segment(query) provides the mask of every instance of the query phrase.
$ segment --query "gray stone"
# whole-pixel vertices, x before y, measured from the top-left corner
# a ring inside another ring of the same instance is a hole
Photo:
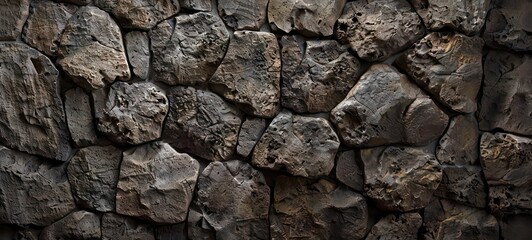
[[[303,42],[304,40],[298,36],[283,36],[281,40],[282,50],[282,76],[281,99],[282,105],[297,112],[328,112],[344,99],[348,92],[354,85],[362,73],[359,61],[347,51],[347,47],[341,45],[334,40],[316,40]]]
[[[483,177],[481,166],[456,166],[442,165],[442,179],[440,184],[434,193],[435,196],[452,200],[464,205],[480,208],[486,208],[487,204],[487,186]]]
[[[347,150],[349,151],[338,152],[336,156],[336,166],[335,170],[336,174],[336,177],[339,181],[357,191],[362,192],[364,187],[364,175],[362,166],[360,166],[356,159],[359,158],[354,150]]]
[[[211,11],[212,7],[211,6],[211,0],[179,0],[181,7],[187,9],[199,11]]]
[[[82,147],[95,144],[98,138],[96,134],[96,130],[92,113],[90,98],[80,87],[68,90],[65,94],[65,110],[67,122],[71,137],[76,147]]]
[[[266,119],[251,117],[246,117],[245,121],[243,122],[239,133],[237,149],[237,153],[242,156],[247,157],[252,151],[256,144],[260,139],[260,138],[267,127]]]
[[[482,63],[482,54],[483,40],[478,37],[468,37],[461,34],[450,32],[436,32],[428,35],[422,39],[397,59],[397,64],[408,73],[409,76],[432,95],[441,103],[458,112],[467,113],[475,112],[477,109],[477,96],[481,86],[483,74]]]
[[[335,37],[344,44],[349,44],[352,50],[356,51],[359,57],[368,61],[382,61],[394,54],[408,47],[418,39],[422,37],[424,33],[422,21],[408,2],[404,0],[361,0],[347,3],[340,18],[338,20],[335,31]]]
[[[255,147],[252,157],[252,164],[257,167],[266,169],[277,170],[283,170],[295,176],[299,176],[311,178],[316,178],[328,175],[334,166],[334,159],[340,144],[338,137],[327,120],[322,118],[295,115],[286,110],[277,115],[270,124]]]
[[[14,239],[19,240],[38,240],[41,232],[41,229],[26,228],[18,231],[17,232],[15,236]],[[2,228],[1,232],[5,232]],[[3,237],[2,235],[1,237]]]
[[[216,240],[216,232],[212,226],[208,223],[204,216],[204,215],[197,205],[197,200],[198,199],[194,200],[189,209],[189,213],[187,219],[187,234],[189,239],[208,240]]]
[[[86,5],[92,3],[93,0],[51,0],[57,2],[69,3],[79,5]]]
[[[159,22],[177,14],[181,8],[178,0],[160,0],[156,1],[150,0],[93,0],[94,4],[105,11],[112,13],[119,23],[122,28],[148,30],[154,27]]]
[[[0,3],[0,21],[0,41],[5,41],[16,40],[20,34],[22,30],[24,24],[28,16],[29,12],[29,0],[5,0]]]
[[[71,148],[69,144],[69,134],[62,102],[59,93],[59,83],[60,79],[58,71],[47,57],[22,43],[0,43],[0,143],[11,148],[37,155],[62,161],[67,161],[71,152]]]
[[[102,218],[102,240],[155,240],[153,227],[145,223],[139,221],[135,219],[119,215],[112,213],[105,213]]]
[[[156,240],[185,240],[187,239],[186,234],[186,226],[184,222],[183,223],[171,225],[167,225],[161,226],[155,228],[155,236]]]
[[[265,32],[237,31],[234,34],[226,54],[221,64],[212,77],[209,82],[212,90],[221,95],[226,99],[236,104],[240,109],[248,114],[260,117],[272,118],[277,114],[280,108],[280,80],[281,62],[278,42],[274,34]]]
[[[406,213],[398,215],[392,214],[387,215],[379,220],[372,228],[366,239],[369,240],[392,240],[413,239],[417,239],[418,231],[422,224],[422,217],[417,213]]]
[[[148,78],[150,59],[150,45],[148,36],[147,32],[133,31],[126,34],[124,38],[127,51],[128,59],[132,69],[133,74],[142,79],[146,79]]]
[[[213,93],[188,87],[177,86],[167,91],[167,94],[171,108],[167,118],[163,134],[163,139],[169,143],[175,148],[198,156],[213,161],[222,161],[232,156],[236,148],[238,135],[242,120],[242,115],[238,109],[224,101],[221,97]]]
[[[81,210],[83,211],[77,211],[70,214],[58,221],[44,228],[41,233],[39,237],[40,240],[64,240],[75,239],[98,240],[101,238],[100,217],[93,213]]]
[[[492,0],[494,6],[489,13],[486,20],[485,29],[482,35],[488,46],[495,48],[502,48],[517,51],[528,51],[532,50],[532,35],[529,33],[532,32],[532,23],[530,20],[532,17],[532,2],[528,0],[515,0],[511,1],[497,0]]]
[[[203,83],[209,80],[222,60],[227,49],[229,41],[229,34],[222,21],[219,17],[210,13],[201,13],[203,12],[189,15],[181,15],[175,18],[175,24],[170,20],[162,22],[155,27],[150,33],[152,57],[152,68],[153,80],[162,82],[171,85],[194,85]]]
[[[480,134],[477,121],[473,114],[467,115],[457,115],[451,119],[447,130],[440,140],[436,150],[436,157],[441,164],[461,165],[474,164],[478,162],[479,144],[479,138]]]
[[[266,21],[266,13],[267,7],[269,0],[218,0],[218,11],[221,17],[225,21],[226,25],[236,30],[258,30]]]
[[[529,226],[532,226],[532,215],[511,215],[507,218],[503,219],[499,219],[499,223],[501,227],[501,240],[528,240],[529,237],[532,236],[532,228]]]
[[[118,182],[116,200],[116,212],[120,214],[139,217],[155,223],[166,224],[174,224],[186,220],[188,207],[191,201],[199,172],[199,163],[187,154],[177,152],[166,143],[160,142],[153,142],[125,151],[123,155],[123,159],[120,168],[120,177]]]

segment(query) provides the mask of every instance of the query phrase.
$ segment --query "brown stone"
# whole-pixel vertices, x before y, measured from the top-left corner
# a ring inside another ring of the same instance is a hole
[[[100,240],[101,236],[100,220],[99,216],[93,213],[81,210],[72,213],[68,215],[62,219],[48,226],[43,229],[39,237],[40,240],[60,240],[75,239],[96,240]]]
[[[370,232],[366,238],[366,240],[391,240],[414,239],[418,239],[418,231],[422,224],[422,217],[417,213],[405,213],[400,215],[393,214],[389,214],[382,218],[372,227]]]
[[[465,205],[480,208],[486,208],[487,204],[487,186],[483,177],[482,170],[479,166],[456,166],[442,165],[442,179],[440,184],[434,193],[435,196],[452,200]]]
[[[22,30],[24,24],[28,16],[29,12],[29,0],[5,0],[0,3],[0,41],[5,41],[16,40],[20,34]]]
[[[479,142],[480,134],[477,121],[473,114],[467,115],[457,115],[451,119],[447,130],[440,140],[436,150],[436,157],[441,164],[461,165],[474,164],[478,162]]]
[[[494,6],[489,12],[486,20],[485,29],[482,35],[488,46],[495,48],[501,48],[516,51],[528,51],[532,50],[532,35],[529,33],[532,32],[532,21],[529,20],[532,18],[532,3],[528,0],[515,0],[511,1],[499,0],[492,0]]]
[[[157,0],[159,1],[146,0],[93,0],[94,4],[100,8],[113,14],[117,19],[120,24],[122,28],[149,30],[159,22],[177,14],[181,8],[178,0]]]
[[[269,0],[218,0],[218,11],[221,17],[225,21],[226,25],[236,30],[258,30],[265,23],[266,19],[266,13],[267,7]]]
[[[503,219],[499,219],[499,223],[501,227],[501,239],[506,240],[528,240],[529,237],[532,236],[532,228],[529,227],[532,226],[532,216],[523,214],[524,215],[511,215]]]

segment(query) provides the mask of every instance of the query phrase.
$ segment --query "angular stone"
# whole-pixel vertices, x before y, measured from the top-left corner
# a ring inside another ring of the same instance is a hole
[[[372,227],[370,232],[366,238],[366,240],[382,240],[386,239],[390,240],[411,239],[417,239],[418,231],[422,224],[422,217],[417,213],[406,213],[398,215],[392,214],[387,215],[379,220],[376,224]]]
[[[505,0],[493,0],[494,6],[488,14],[486,21],[486,26],[482,36],[486,42],[487,45],[494,48],[503,48],[518,51],[528,51],[532,50],[532,35],[529,33],[532,32],[532,23],[530,20],[532,17],[532,2],[525,0],[503,1]]]
[[[479,126],[481,130],[490,131],[500,129],[510,132],[526,135],[532,135],[532,94],[531,96],[532,88],[531,80],[532,72],[532,54],[517,54],[508,52],[496,51],[490,51],[485,58],[484,65],[484,78],[483,93],[481,100],[479,118]]]
[[[148,78],[150,59],[150,45],[148,36],[147,32],[134,31],[126,33],[124,38],[129,62],[132,68],[133,74],[142,79],[146,79]]]
[[[155,240],[154,233],[154,229],[149,225],[132,218],[127,217],[123,216],[113,213],[105,213],[102,218],[102,240]]]
[[[181,7],[187,9],[199,11],[211,11],[212,7],[211,6],[211,0],[179,0],[180,4]]]
[[[80,87],[68,90],[65,94],[65,109],[68,126],[72,140],[77,147],[82,147],[92,145],[96,142],[98,138],[96,134],[96,130],[94,125],[91,106],[90,97]]]
[[[434,193],[435,196],[452,200],[465,205],[480,208],[486,208],[487,204],[487,191],[486,193],[487,186],[483,177],[482,170],[479,166],[454,166],[444,165],[442,168],[442,179],[440,184]]]
[[[347,51],[347,47],[340,45],[336,40],[325,40],[309,41],[303,42],[304,40],[298,36],[290,35],[292,36],[283,36],[281,40],[282,50],[282,76],[281,99],[283,107],[289,108],[297,112],[328,112],[344,99],[348,92],[354,85],[362,73],[359,61]]]
[[[188,87],[177,86],[168,90],[167,94],[171,108],[167,118],[163,134],[163,139],[169,143],[175,148],[198,156],[213,161],[222,161],[233,155],[237,144],[238,135],[242,120],[242,114],[234,106],[229,104],[217,95],[213,93]]]
[[[0,21],[0,41],[7,41],[16,40],[20,34],[22,30],[24,24],[28,16],[29,12],[29,0],[5,0],[0,3]]]
[[[296,0],[270,0],[268,7],[268,18],[270,26],[275,30],[280,30],[286,33],[289,33],[294,30],[297,31],[303,35],[311,37],[324,36],[328,36],[332,35],[334,25],[341,13],[346,1],[342,0],[323,1],[317,0],[304,1]]]
[[[433,153],[433,149],[429,147],[425,148],[400,147],[389,146],[366,149],[360,151],[365,177],[365,194],[374,200],[377,206],[381,209],[387,211],[396,211],[405,212],[426,207],[428,204],[433,193],[437,188],[442,178],[442,170]]]
[[[77,205],[83,208],[103,212],[109,212],[115,210],[116,187],[118,182],[119,174],[120,162],[122,158],[122,151],[112,146],[90,146],[92,147],[83,148],[78,151],[70,161],[67,170],[68,177],[71,184],[72,192],[76,201]]]
[[[231,40],[226,54],[220,66],[209,81],[212,90],[221,95],[226,99],[236,104],[240,109],[248,114],[259,117],[272,118],[277,114],[280,108],[280,80],[281,62],[278,43],[274,34],[265,32],[237,31]]]
[[[58,221],[44,228],[39,236],[39,240],[81,239],[92,240],[100,240],[101,234],[100,217],[93,213],[81,210],[83,211],[77,211],[70,214]]]
[[[242,156],[247,157],[251,152],[267,127],[266,119],[251,117],[247,117],[245,121],[243,122],[239,133],[237,149],[237,153]]]
[[[189,207],[189,212],[187,220],[187,231],[188,239],[211,240],[216,240],[216,232],[212,226],[208,223],[204,216],[202,212],[197,205],[197,199],[192,202],[190,209]]]
[[[480,158],[484,174],[489,187],[489,206],[492,212],[499,214],[503,213],[514,214],[523,212],[526,213],[532,213],[532,190],[531,186],[532,180],[532,139],[504,133],[498,133],[494,134],[488,133],[484,133],[481,138],[480,147]]]
[[[334,166],[334,159],[340,144],[338,137],[327,120],[322,118],[294,115],[290,112],[286,110],[277,115],[270,124],[255,147],[252,157],[252,164],[257,167],[266,169],[277,170],[283,170],[295,176],[299,176],[311,178],[316,178],[328,175]]]
[[[258,30],[265,23],[266,19],[266,13],[267,7],[269,0],[218,0],[218,11],[221,17],[224,21],[226,25],[236,30]]]
[[[336,166],[335,170],[336,174],[336,177],[339,181],[357,191],[362,192],[364,187],[364,177],[363,168],[358,164],[357,159],[356,152],[353,150],[347,150],[349,151],[338,152],[336,156]]]
[[[199,163],[187,154],[179,153],[172,148],[167,143],[159,142],[153,142],[125,151],[123,155],[123,159],[120,168],[120,177],[118,182],[116,200],[116,212],[120,214],[139,217],[156,223],[167,224],[174,224],[186,220],[187,210],[191,201],[199,171]]]
[[[529,227],[532,226],[532,215],[511,215],[507,218],[503,219],[499,219],[499,223],[501,227],[501,239],[508,240],[528,240],[529,237],[532,236],[532,228]]]
[[[0,43],[0,143],[11,148],[37,155],[62,161],[67,161],[71,152],[71,148],[69,144],[69,135],[63,107],[59,92],[59,72],[47,57],[22,43]]]
[[[347,3],[340,18],[338,20],[335,30],[335,37],[344,44],[349,44],[350,48],[356,52],[360,58],[369,61],[382,61],[394,54],[408,47],[418,39],[422,37],[424,33],[422,21],[408,2],[404,0],[361,0]]]
[[[147,0],[93,0],[94,4],[105,11],[112,13],[119,23],[122,28],[131,29],[137,29],[148,30],[154,27],[159,22],[177,14],[181,8],[178,0],[161,0],[157,1]]]
[[[441,103],[458,112],[467,113],[475,112],[477,109],[477,96],[481,86],[483,74],[482,63],[482,54],[483,40],[478,37],[468,37],[461,34],[450,32],[436,32],[428,35],[415,44],[412,48],[408,50],[397,59],[397,64],[406,71],[409,76],[432,95]]]
[[[148,82],[140,82],[131,84],[123,82],[117,82],[112,85],[105,102],[105,106],[95,106],[97,125],[97,129],[105,135],[111,140],[119,144],[140,144],[160,138],[163,127],[163,122],[168,111],[168,101],[162,90],[152,83]]]
[[[371,65],[367,72],[363,74],[358,82],[348,94],[346,98],[331,111],[331,119],[344,143],[351,147],[368,147],[399,143],[414,145],[425,145],[439,138],[445,130],[448,123],[448,116],[426,95],[404,75],[388,65],[384,64]]]
[[[439,141],[439,143],[436,149],[436,157],[441,164],[464,165],[477,163],[479,150],[479,138],[480,134],[476,118],[472,113],[468,115],[457,115],[451,119],[448,129]]]
[[[270,190],[261,172],[254,169],[248,164],[244,162],[236,160],[222,162],[213,162],[208,165],[199,178],[198,183],[198,203],[202,211],[206,221],[216,230],[217,239],[269,239],[269,234],[268,215],[270,199]]]
[[[17,225],[29,225],[44,226],[49,225],[65,216],[75,208],[74,200],[71,193],[71,189],[65,173],[65,168],[64,164],[58,165],[52,165],[44,160],[34,156],[19,152],[0,146],[0,189],[0,223],[5,223]]]
[[[109,15],[105,12],[93,6],[85,6],[79,8],[76,12],[69,20],[64,30],[60,41],[59,56],[58,63],[66,73],[75,82],[82,87],[89,90],[102,88],[116,80],[127,80],[131,77],[124,48],[120,29]]]
[[[61,35],[69,19],[76,11],[78,7],[74,5],[57,3],[46,1],[32,1],[29,16],[25,25],[22,37],[26,43],[49,56],[57,57],[58,46]]]
[[[170,20],[162,22],[150,31],[152,58],[152,79],[171,85],[194,85],[203,83],[209,80],[222,60],[227,49],[229,41],[229,34],[222,21],[218,16],[208,13],[200,13],[188,15],[181,15],[175,18],[175,24]]]

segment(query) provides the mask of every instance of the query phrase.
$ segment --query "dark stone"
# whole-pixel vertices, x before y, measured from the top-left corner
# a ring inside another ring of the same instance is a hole
[[[357,191],[362,192],[364,187],[364,175],[362,166],[359,166],[358,161],[357,163],[357,158],[359,158],[354,150],[350,150],[348,151],[338,152],[336,156],[336,178],[341,182]]]
[[[365,240],[391,240],[414,239],[418,239],[418,231],[422,224],[423,218],[417,213],[405,213],[397,215],[395,214],[390,214],[382,218],[372,227],[370,232]]]
[[[180,5],[182,8],[199,11],[211,11],[211,0],[179,0]]]
[[[532,46],[532,21],[529,20],[532,18],[532,2],[528,0],[515,0],[511,1],[499,0],[492,0],[494,7],[489,12],[486,20],[485,29],[482,35],[488,46],[495,48],[500,48],[518,51],[532,51]]]
[[[478,166],[456,166],[442,165],[442,179],[440,184],[434,193],[434,195],[442,198],[453,200],[461,204],[479,208],[487,208],[487,191],[486,193],[487,186],[482,174],[482,169]]]
[[[477,121],[473,114],[468,115],[457,115],[451,119],[448,129],[439,141],[439,143],[436,149],[436,156],[440,163],[443,164],[460,165],[475,164],[478,162],[479,144],[479,140],[480,134]]]
[[[177,14],[181,8],[178,0],[160,0],[156,1],[150,0],[93,0],[94,4],[105,11],[112,13],[114,17],[116,17],[122,28],[149,30],[154,27],[159,22]]]
[[[96,134],[96,130],[92,113],[90,98],[81,88],[77,87],[69,90],[65,93],[65,110],[68,127],[72,139],[76,147],[81,147],[93,145],[97,142],[98,138]]]
[[[85,211],[77,211],[70,214],[58,221],[44,228],[41,233],[39,237],[40,240],[68,240],[73,239],[96,240],[100,240],[101,234],[100,217],[93,213]]]
[[[101,229],[102,233],[102,240],[155,240],[153,227],[145,223],[139,221],[135,219],[123,216],[113,213],[107,213],[102,216],[102,225]]]
[[[221,17],[225,21],[226,25],[236,30],[258,30],[266,21],[266,15],[267,7],[269,0],[218,0],[218,11]]]
[[[239,133],[237,149],[237,153],[242,156],[247,157],[252,151],[258,141],[267,127],[266,119],[251,117],[246,117],[245,121],[243,122]]]
[[[128,59],[132,69],[133,74],[138,77],[142,79],[146,79],[148,78],[150,59],[150,44],[147,32],[133,31],[126,34],[124,38],[125,42],[125,46],[127,50]]]
[[[29,0],[5,0],[0,3],[0,41],[7,41],[16,40],[20,34],[22,30],[24,24],[28,16],[29,12]]]

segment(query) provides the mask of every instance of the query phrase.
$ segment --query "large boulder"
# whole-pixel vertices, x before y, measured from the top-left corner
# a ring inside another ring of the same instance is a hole
[[[516,51],[528,51],[532,50],[532,35],[529,33],[532,32],[532,21],[529,20],[532,16],[532,2],[528,0],[515,0],[511,1],[499,0],[492,0],[494,6],[489,12],[486,20],[485,29],[482,36],[486,42],[487,45],[494,48],[501,48]]]
[[[120,24],[120,27],[137,29],[148,30],[155,26],[159,22],[177,14],[181,8],[178,0],[161,0],[157,1],[147,0],[93,0],[93,3],[100,8],[113,14]]]
[[[0,41],[6,41],[16,40],[20,34],[27,18],[29,13],[29,0],[5,0],[0,3]]]
[[[79,211],[73,212],[60,220],[44,228],[39,236],[39,240],[62,240],[73,239],[96,240],[100,240],[101,234],[100,217],[93,213],[81,210]]]

